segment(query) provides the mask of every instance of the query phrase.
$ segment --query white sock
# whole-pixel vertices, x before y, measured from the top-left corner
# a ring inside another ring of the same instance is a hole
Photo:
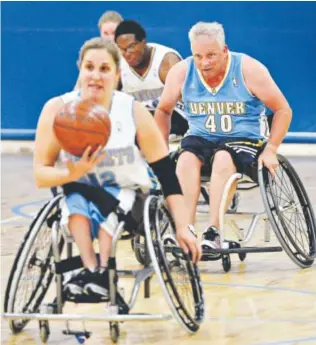
[[[94,273],[96,271],[97,267],[87,267],[88,270],[92,273]]]

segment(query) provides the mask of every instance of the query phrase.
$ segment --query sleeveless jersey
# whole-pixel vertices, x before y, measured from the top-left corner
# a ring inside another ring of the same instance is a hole
[[[121,66],[121,73],[122,91],[133,96],[137,100],[141,102],[152,101],[158,98],[162,93],[164,85],[160,79],[159,74],[159,70],[163,59],[167,53],[172,53],[177,54],[181,60],[180,54],[176,51],[168,47],[161,45],[152,43],[148,43],[149,46],[153,48],[151,56],[151,60],[148,68],[146,72],[143,76],[138,75],[138,73],[132,69],[124,59],[122,59]]]
[[[193,57],[187,58],[187,71],[185,81],[182,87],[182,97],[184,105],[184,109],[189,125],[189,130],[186,135],[193,135],[200,136],[209,140],[224,138],[235,138],[242,137],[252,139],[264,139],[268,133],[268,128],[265,113],[265,106],[259,99],[250,92],[245,84],[242,71],[242,60],[243,54],[230,52],[226,74],[222,82],[218,87],[214,88],[207,85],[202,76],[195,66]]]
[[[140,188],[143,192],[147,192],[152,186],[152,182],[148,170],[148,166],[135,143],[136,130],[136,126],[133,115],[133,98],[130,96],[118,91],[114,91],[110,113],[111,125],[111,132],[109,140],[105,148],[106,156],[93,171],[79,179],[78,182],[101,186],[115,196],[119,193],[121,188],[136,189]],[[65,104],[76,99],[80,99],[80,90],[76,90],[60,96]],[[58,161],[62,162],[66,159],[70,159],[74,161],[81,159],[62,150]]]

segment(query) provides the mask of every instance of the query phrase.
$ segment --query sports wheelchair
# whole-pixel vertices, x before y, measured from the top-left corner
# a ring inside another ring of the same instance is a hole
[[[192,261],[189,256],[180,249],[175,239],[175,228],[174,223],[162,198],[151,195],[137,197],[135,203],[135,210],[125,213],[117,206],[114,210],[118,216],[119,222],[113,237],[108,267],[109,273],[109,302],[105,304],[105,313],[95,315],[63,314],[63,309],[66,302],[85,303],[96,303],[101,301],[93,301],[81,296],[76,300],[69,301],[62,290],[66,273],[82,268],[82,262],[80,256],[73,256],[73,239],[60,223],[61,217],[61,206],[65,195],[54,190],[54,197],[43,206],[34,219],[27,232],[21,244],[11,270],[5,293],[4,312],[3,317],[9,320],[9,325],[12,333],[20,333],[31,319],[39,321],[40,338],[45,344],[48,339],[50,332],[49,321],[66,321],[66,328],[62,334],[75,336],[79,343],[83,343],[92,334],[84,327],[80,330],[71,330],[67,321],[109,321],[110,335],[113,342],[117,342],[120,335],[119,322],[136,321],[169,320],[174,317],[187,332],[192,333],[197,332],[204,317],[204,301],[198,268]],[[144,266],[140,269],[131,271],[117,269],[116,262],[120,259],[116,257],[117,244],[119,239],[130,239],[136,235],[143,236],[145,244]],[[140,313],[131,313],[136,300],[140,287],[144,282],[144,298],[150,298],[150,282],[155,273],[172,315]],[[130,276],[135,278],[131,294],[127,303],[117,289],[118,276]],[[46,296],[50,286],[55,281],[55,298],[49,301]],[[165,237],[170,239],[165,242]],[[140,221],[136,220],[138,216]]]
[[[280,252],[284,250],[293,262],[300,267],[305,268],[312,266],[316,256],[316,223],[312,205],[303,184],[294,168],[287,158],[278,153],[279,168],[274,179],[265,167],[259,167],[257,163],[253,168],[256,172],[257,182],[248,177],[239,173],[233,174],[227,182],[225,186],[220,205],[220,224],[219,229],[221,237],[221,249],[215,249],[203,250],[202,261],[211,261],[221,259],[224,271],[228,272],[231,268],[230,254],[237,254],[241,261],[245,260],[247,253]],[[237,179],[237,193],[250,191],[259,187],[264,209],[260,212],[239,212],[237,208],[226,211],[227,200],[231,187]],[[271,226],[281,246],[269,246],[257,247],[246,246],[251,240],[257,226],[262,220],[264,224],[264,242],[270,242],[271,234]],[[201,197],[196,211],[201,214],[209,213],[209,200],[208,185],[211,175],[202,169],[201,176]],[[237,237],[237,241],[225,240],[226,230],[229,226]],[[170,157],[176,162],[179,155],[180,149],[174,145]],[[241,229],[237,223],[238,219],[250,221],[248,229]],[[135,253],[138,260],[142,262],[145,254],[138,249]],[[139,237],[135,237],[135,247],[139,248]]]
[[[227,182],[225,186],[220,205],[219,229],[221,234],[221,249],[204,250],[202,260],[206,261],[214,259],[214,253],[220,254],[224,271],[228,272],[231,268],[230,254],[238,254],[240,260],[244,261],[248,253],[277,252],[284,250],[293,262],[300,267],[306,268],[312,265],[316,256],[316,225],[314,212],[306,191],[298,175],[288,159],[278,153],[279,166],[274,179],[265,167],[253,166],[257,170],[258,182],[238,173],[233,174]],[[237,180],[237,191],[249,191],[259,187],[264,209],[260,212],[226,212],[227,199],[232,185]],[[246,245],[251,239],[256,227],[260,221],[264,222],[265,227],[264,242],[270,242],[270,228],[272,228],[282,247],[250,247]],[[205,202],[209,204],[209,198],[207,185],[209,181],[209,176],[202,176],[201,192]],[[237,237],[237,241],[226,241],[225,238],[227,225],[231,228]],[[248,229],[242,230],[237,223],[237,219],[250,220]]]

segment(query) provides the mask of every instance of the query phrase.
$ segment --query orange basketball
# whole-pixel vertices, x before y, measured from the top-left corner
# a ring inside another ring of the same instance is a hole
[[[89,101],[76,101],[65,104],[56,116],[53,125],[54,132],[63,150],[73,155],[81,156],[87,147],[91,145],[91,149],[90,153],[94,152],[100,145],[104,147],[107,143],[109,139],[111,131],[111,123],[108,112],[104,107]]]

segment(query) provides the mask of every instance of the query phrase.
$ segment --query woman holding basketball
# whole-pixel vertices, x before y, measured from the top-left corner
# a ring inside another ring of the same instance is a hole
[[[151,188],[152,184],[148,171],[147,161],[158,178],[176,225],[178,242],[185,252],[190,251],[195,262],[201,258],[201,249],[195,237],[190,230],[182,192],[164,140],[151,115],[144,106],[130,96],[115,90],[119,75],[120,54],[115,43],[99,38],[94,38],[84,43],[80,51],[78,64],[80,72],[81,89],[50,99],[45,105],[40,116],[36,133],[34,161],[34,173],[37,186],[43,188],[66,185],[72,182],[101,186],[120,201],[120,207],[126,210],[130,209],[134,201],[136,189],[141,189],[145,192]],[[95,204],[78,193],[70,193],[65,199],[62,217],[62,223],[67,225],[78,247],[85,268],[65,286],[71,294],[89,294],[101,296],[107,299],[106,270],[111,242],[111,222],[115,216],[112,212],[108,218],[104,217]],[[80,158],[64,151],[54,132],[54,120],[67,104],[79,100],[97,103],[108,111],[111,122],[111,132],[106,148],[99,147],[93,154],[88,146]],[[98,266],[92,242],[95,237],[99,239],[101,267]],[[58,162],[64,163],[61,167]]]

